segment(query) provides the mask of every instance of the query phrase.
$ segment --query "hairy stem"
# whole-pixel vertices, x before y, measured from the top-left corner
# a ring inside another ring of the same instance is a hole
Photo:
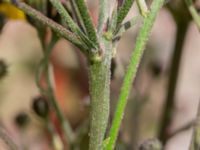
[[[77,23],[81,30],[86,34],[87,32],[84,25],[83,20],[81,16],[80,12],[75,1],[73,0],[69,0],[71,6],[72,12],[72,16],[73,14],[74,19]]]
[[[90,40],[81,30],[71,17],[60,1],[61,0],[50,0],[50,1],[52,4],[56,9],[63,19],[67,24],[67,25],[70,29],[70,30],[81,38],[82,42],[86,44],[90,49],[91,47],[95,49],[96,48],[96,44],[95,46],[94,43],[91,41]],[[86,11],[85,9],[84,11]]]
[[[119,26],[122,22],[128,13],[133,4],[134,0],[124,0],[124,3],[123,4],[119,9],[117,17],[117,26]]]
[[[98,34],[101,35],[103,31],[103,30],[106,26],[106,24],[108,17],[108,12],[109,14],[108,9],[108,1],[106,0],[100,0],[99,3],[99,9],[98,24],[98,28],[97,26]]]
[[[111,42],[106,40],[107,39],[102,39],[105,48],[104,51],[105,53],[101,62],[94,62],[90,64],[89,76],[90,90],[91,105],[90,120],[90,134],[89,132],[90,137],[89,150],[98,150],[102,149],[102,145],[107,125],[109,114],[109,110],[110,90],[110,70],[112,54],[112,44]]]
[[[75,45],[79,48],[81,48],[81,50],[86,50],[88,49],[86,45],[84,45],[81,41],[76,35],[65,28],[52,20],[48,18],[38,11],[29,6],[23,2],[20,2],[17,0],[16,1],[15,5],[20,9],[26,13],[28,15],[38,21],[39,21],[45,25],[49,26],[51,29],[69,41]]]
[[[98,42],[96,33],[95,28],[92,21],[91,17],[89,13],[89,11],[86,5],[86,2],[83,0],[76,0],[76,3],[78,8],[80,12],[80,14],[84,23],[89,39],[93,42],[94,42],[95,45],[98,45]]]
[[[133,52],[131,56],[131,60],[126,72],[121,90],[119,98],[114,116],[114,117],[111,128],[109,134],[109,142],[107,146],[106,145],[106,150],[113,150],[115,145],[120,126],[124,113],[130,91],[137,72],[137,69],[138,67],[146,45],[151,30],[154,22],[158,13],[164,2],[164,0],[154,0],[151,6],[151,8],[150,12],[146,18],[144,19],[144,23],[141,29],[137,38],[135,47]]]
[[[143,17],[146,17],[148,12],[148,8],[146,3],[145,0],[136,0],[140,13]]]

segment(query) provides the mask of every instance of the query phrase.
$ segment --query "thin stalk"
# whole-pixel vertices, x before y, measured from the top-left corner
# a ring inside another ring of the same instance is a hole
[[[90,139],[89,146],[89,150],[101,150],[105,133],[107,126],[109,114],[110,86],[110,70],[112,54],[112,42],[105,39],[102,39],[105,49],[105,53],[103,58],[102,61],[98,62],[94,62],[90,64],[89,74],[90,92],[91,103],[90,120],[90,134],[89,132]]]
[[[195,124],[193,133],[191,143],[189,149],[190,150],[199,150],[200,146],[200,102],[199,104],[197,114],[197,116]]]
[[[78,26],[71,17],[67,11],[67,9],[66,11],[60,0],[50,0],[50,1],[52,4],[56,9],[63,19],[65,23],[66,22],[68,27],[69,27],[71,31],[80,37],[81,39],[87,46],[91,48],[96,49],[96,45],[91,41],[90,40],[80,29]],[[83,11],[85,11],[84,9]]]
[[[91,17],[89,13],[89,11],[86,5],[86,2],[83,0],[76,0],[76,3],[81,15],[86,29],[89,39],[96,45],[98,45],[97,35],[96,33],[95,28],[92,21]]]
[[[144,20],[144,23],[140,30],[139,34],[137,38],[134,50],[131,56],[130,64],[129,65],[127,69],[121,89],[120,95],[119,98],[114,116],[114,117],[109,134],[108,139],[109,137],[109,142],[107,146],[106,145],[106,150],[113,150],[115,145],[119,130],[121,122],[122,121],[125,109],[125,107],[127,103],[128,96],[129,96],[133,81],[134,81],[137,71],[139,65],[149,36],[154,22],[155,22],[156,17],[164,2],[164,0],[154,0],[151,6],[151,9],[148,15]]]
[[[28,15],[38,21],[39,21],[45,25],[49,26],[51,29],[69,41],[82,50],[85,54],[86,52],[85,50],[89,49],[88,48],[85,44],[81,42],[81,41],[76,35],[65,28],[52,20],[48,18],[38,11],[34,9],[28,5],[23,2],[18,2],[20,1],[16,0],[15,5],[16,6],[23,11]]]
[[[145,0],[136,0],[138,8],[139,8],[140,14],[144,17],[146,17],[148,13],[148,8],[146,3]]]
[[[51,85],[51,81],[49,73],[49,59],[52,49],[55,44],[57,40],[57,37],[56,39],[52,39],[52,40],[49,44],[44,52],[44,57],[41,62],[38,71],[36,81],[39,88],[41,92],[47,96],[50,101],[50,103],[54,109],[57,116],[63,129],[65,138],[67,139],[70,144],[74,142],[75,136],[71,128],[69,123],[62,112],[59,105],[58,104],[56,99],[55,98],[53,89]],[[41,85],[40,84],[40,77],[42,72],[44,72],[45,78],[47,85],[47,89],[43,89]]]
[[[124,0],[124,1],[123,5],[119,8],[117,19],[117,26],[119,26],[127,15],[133,4],[134,0]]]
[[[185,0],[185,2],[189,10],[191,15],[199,30],[200,30],[200,17],[198,13],[193,4],[192,0]]]
[[[46,126],[48,130],[48,132],[49,132],[51,136],[51,140],[52,144],[54,150],[59,150],[63,149],[64,145],[62,140],[61,139],[61,138],[56,131],[54,126],[52,122],[51,121],[50,119],[49,121],[49,117],[46,121]]]
[[[111,34],[112,32],[112,36],[114,36],[114,34],[117,30],[118,28],[117,24],[118,14],[118,10],[114,8],[113,12],[112,13],[111,17],[109,17],[109,22],[107,31],[108,30]]]
[[[98,34],[101,35],[102,35],[103,30],[106,26],[107,21],[108,17],[108,12],[109,14],[108,10],[107,6],[108,8],[108,0],[100,0],[99,3],[99,9],[98,24],[98,28],[97,26]]]
[[[82,18],[77,6],[75,1],[73,0],[69,0],[70,4],[72,8],[72,14],[74,17],[74,18],[79,26],[86,35],[86,31]]]
[[[168,135],[167,139],[170,139],[180,133],[188,130],[191,128],[195,125],[195,120],[193,120],[185,124],[181,127],[177,129]]]
[[[168,88],[167,94],[164,106],[163,107],[163,113],[161,117],[161,124],[159,134],[159,138],[162,142],[164,145],[167,141],[167,134],[168,136],[167,130],[169,126],[171,123],[175,105],[175,94],[177,82],[181,60],[181,58],[183,51],[184,42],[188,27],[188,22],[186,21],[179,21],[181,22],[177,22],[177,31],[175,47],[174,49],[174,53],[172,57],[170,73],[169,79]]]

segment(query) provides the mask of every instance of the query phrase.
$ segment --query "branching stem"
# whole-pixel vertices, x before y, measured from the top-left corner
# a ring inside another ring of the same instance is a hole
[[[136,44],[133,52],[131,56],[131,60],[126,72],[121,90],[119,98],[114,116],[114,117],[111,128],[109,134],[108,139],[109,137],[109,142],[107,146],[106,145],[106,150],[113,150],[115,145],[120,126],[124,113],[130,91],[137,72],[137,69],[138,67],[146,45],[151,30],[154,22],[158,13],[164,2],[164,0],[154,0],[151,6],[151,9],[148,15],[144,20],[144,22],[143,26],[142,26],[136,41]]]
[[[50,28],[61,36],[63,37],[75,45],[82,50],[86,50],[89,48],[81,42],[81,41],[76,35],[65,28],[52,20],[48,18],[38,11],[34,9],[28,5],[23,2],[18,2],[20,1],[16,0],[15,5],[20,9],[25,12],[25,13],[38,21],[39,21],[45,25],[49,26]],[[83,51],[84,53],[86,52],[84,51]]]
[[[104,45],[105,49],[104,50],[105,53],[103,59],[99,62],[95,62],[90,64],[89,76],[91,105],[90,120],[90,134],[89,132],[90,137],[89,150],[101,150],[106,129],[108,121],[109,114],[110,96],[110,70],[112,54],[112,42],[107,40],[103,38],[102,41]]]
[[[200,17],[198,13],[193,4],[192,0],[185,0],[185,2],[189,10],[191,15],[199,30],[200,32]]]

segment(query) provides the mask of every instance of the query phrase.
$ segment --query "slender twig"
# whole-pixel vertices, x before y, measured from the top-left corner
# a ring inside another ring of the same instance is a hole
[[[95,46],[99,45],[98,44],[97,36],[94,25],[93,24],[91,17],[89,13],[89,11],[86,5],[86,2],[83,0],[76,0],[76,3],[78,7],[84,23],[89,39],[93,42],[94,42]]]
[[[74,15],[74,18],[84,33],[86,34],[86,31],[82,18],[77,6],[76,2],[73,0],[69,0],[71,7],[72,11],[72,15]]]
[[[136,0],[138,8],[139,8],[140,14],[144,17],[146,17],[148,13],[148,8],[146,3],[145,0]]]
[[[4,130],[1,126],[0,128],[0,139],[2,139],[9,148],[11,150],[18,150],[17,146],[13,141]]]
[[[119,26],[122,22],[128,13],[133,4],[134,0],[125,0],[123,4],[119,9],[117,19],[117,26]]]
[[[49,118],[48,119],[44,121],[46,121],[46,126],[48,130],[49,134],[50,132],[51,137],[52,145],[54,149],[55,150],[60,150],[64,148],[64,144],[62,140],[61,139],[61,138],[58,133],[57,133],[53,124]]]
[[[107,29],[111,34],[112,32],[112,36],[114,36],[114,32],[115,34],[118,29],[117,23],[118,15],[117,4],[113,10],[112,14],[109,18],[109,19],[108,29]]]
[[[95,49],[93,50],[97,49],[95,44],[91,41],[90,40],[80,29],[78,26],[71,17],[67,11],[67,9],[66,11],[63,5],[62,5],[60,0],[50,0],[50,1],[52,4],[56,9],[63,19],[67,24],[67,25],[73,33],[77,34],[85,44],[89,47]]]
[[[51,81],[49,73],[49,58],[53,47],[57,41],[57,38],[54,37],[56,37],[54,34],[53,38],[49,44],[44,52],[44,58],[42,59],[40,64],[38,70],[36,78],[36,82],[41,92],[46,95],[49,99],[52,106],[55,110],[57,116],[60,122],[64,132],[65,138],[70,142],[68,143],[73,143],[75,137],[73,132],[69,124],[69,123],[62,112],[57,102],[53,93],[54,93],[53,89],[51,85]],[[40,80],[42,72],[44,72],[45,76],[45,78],[47,85],[47,89],[43,89],[41,85],[40,84]]]
[[[190,146],[189,150],[199,150],[200,148],[200,102],[199,104],[197,114],[196,120],[194,128],[193,135],[192,137]]]
[[[169,126],[171,123],[175,105],[175,94],[177,82],[181,60],[181,58],[183,51],[184,42],[186,35],[188,27],[188,21],[183,21],[181,18],[181,21],[177,22],[177,26],[176,41],[172,58],[170,72],[168,88],[167,94],[164,106],[163,113],[161,118],[161,122],[159,134],[159,138],[162,142],[164,144],[166,143],[168,132],[167,134],[167,130]]]
[[[38,11],[29,6],[23,2],[18,2],[20,1],[16,0],[14,4],[19,8],[25,12],[26,14],[39,21],[43,23],[43,24],[48,26],[54,31],[69,41],[82,50],[83,50],[84,53],[87,53],[84,51],[88,49],[88,48],[85,44],[84,45],[78,37],[77,39],[77,36],[73,33],[63,27],[57,23],[48,18]]]
[[[187,130],[191,128],[191,126],[192,128],[195,123],[195,121],[193,120],[187,123],[181,127],[173,131],[171,132],[173,133],[169,133],[168,137],[167,135],[167,140],[170,139],[178,134]]]
[[[193,18],[193,19],[197,26],[200,31],[200,17],[198,13],[193,4],[192,0],[185,0],[185,2],[189,10],[191,15]]]
[[[107,6],[108,8],[108,0],[100,0],[99,3],[99,9],[98,24],[98,28],[97,26],[98,34],[101,35],[102,35],[103,30],[106,26],[107,21],[108,17],[108,12],[109,14],[108,10]]]
[[[164,0],[154,0],[151,6],[151,8],[150,12],[146,18],[144,19],[144,23],[141,29],[137,38],[135,47],[133,52],[131,56],[131,60],[126,72],[121,90],[120,94],[115,113],[111,128],[109,132],[109,137],[108,135],[109,141],[109,142],[106,148],[106,150],[112,150],[114,147],[117,137],[120,126],[124,113],[125,108],[132,84],[135,78],[140,61],[142,56],[151,30],[157,14],[162,6],[164,2]]]

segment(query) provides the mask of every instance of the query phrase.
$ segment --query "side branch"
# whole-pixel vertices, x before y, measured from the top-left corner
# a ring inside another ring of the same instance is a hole
[[[59,24],[48,18],[38,11],[34,9],[25,3],[17,1],[14,3],[16,7],[17,7],[36,20],[39,21],[45,25],[49,26],[50,28],[61,36],[63,37],[82,50],[83,50],[84,53],[87,53],[84,51],[88,49],[88,48],[85,44],[84,45],[78,37],[77,39],[77,36]]]
[[[93,42],[94,42],[95,45],[98,45],[98,42],[96,33],[95,28],[92,22],[91,15],[90,17],[89,11],[84,0],[76,0],[76,3],[79,10],[85,26],[89,39]]]
[[[185,2],[189,10],[191,15],[199,30],[200,30],[200,17],[197,11],[193,5],[193,4],[192,0],[185,0]]]
[[[96,48],[92,41],[90,41],[90,39],[85,35],[74,21],[69,14],[65,9],[61,2],[59,1],[61,0],[50,0],[50,1],[52,4],[56,9],[63,19],[65,23],[66,21],[68,28],[69,26],[70,30],[78,36],[80,37],[80,38],[83,42],[84,43],[89,47],[89,49],[93,48],[97,49]]]
[[[130,63],[127,69],[121,89],[120,95],[119,98],[113,120],[109,134],[109,138],[108,136],[109,142],[107,146],[106,145],[106,150],[110,150],[114,149],[114,146],[116,142],[120,126],[121,122],[123,118],[124,113],[128,98],[132,85],[133,82],[136,76],[137,70],[144,51],[146,44],[152,28],[153,24],[155,21],[156,17],[164,2],[164,0],[154,0],[151,6],[151,8],[150,12],[146,18],[144,19],[144,23],[141,29],[137,38],[135,47],[133,53],[132,52]]]
[[[134,0],[125,0],[123,4],[119,9],[117,19],[117,26],[119,26],[127,15],[133,4]]]

